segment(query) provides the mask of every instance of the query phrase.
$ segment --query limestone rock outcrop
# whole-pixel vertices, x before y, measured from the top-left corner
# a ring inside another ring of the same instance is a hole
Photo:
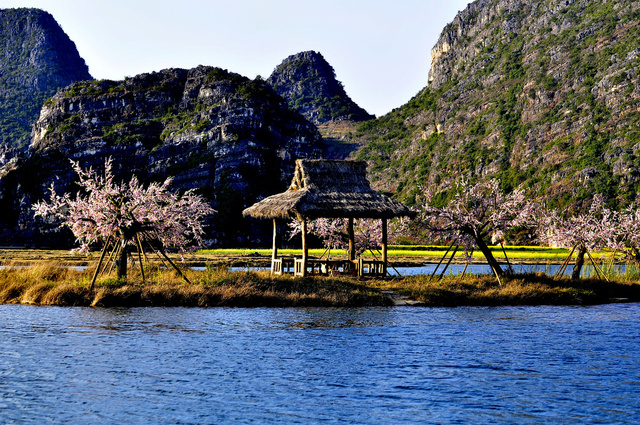
[[[262,80],[253,80],[218,68],[201,66],[193,69],[169,69],[128,78],[123,81],[95,81],[76,83],[59,92],[45,104],[33,129],[32,141],[26,154],[0,168],[0,239],[7,243],[25,243],[51,244],[58,237],[57,230],[41,220],[34,221],[30,206],[45,195],[52,182],[60,192],[73,191],[76,178],[68,160],[79,161],[82,166],[100,169],[108,157],[113,158],[116,175],[124,180],[134,174],[143,181],[157,181],[173,175],[175,190],[194,188],[207,198],[218,212],[209,222],[211,244],[251,244],[251,234],[259,239],[261,232],[249,227],[260,225],[241,219],[241,210],[259,199],[286,189],[297,158],[318,158],[322,156],[322,139],[316,128],[300,115],[289,110],[285,102]]]
[[[397,193],[402,200],[415,201],[426,186],[440,193],[450,190],[460,178],[475,179],[500,178],[506,190],[522,184],[550,205],[562,208],[583,208],[595,193],[604,193],[612,206],[623,206],[636,199],[640,186],[640,51],[638,44],[640,22],[640,1],[630,0],[593,2],[588,0],[475,0],[446,26],[431,53],[432,61],[427,87],[405,105],[389,114],[367,124],[356,140],[363,145],[358,157],[370,161],[375,187]]]

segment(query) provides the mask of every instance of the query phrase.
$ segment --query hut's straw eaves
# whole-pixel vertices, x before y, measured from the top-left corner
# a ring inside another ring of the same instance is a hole
[[[289,189],[285,192],[267,197],[242,212],[244,216],[269,219],[301,217],[311,219],[322,217],[335,218],[389,218],[412,215],[411,211],[403,204],[373,190],[370,186],[366,176],[366,163],[361,161],[342,161],[299,159],[297,161],[293,179]]]

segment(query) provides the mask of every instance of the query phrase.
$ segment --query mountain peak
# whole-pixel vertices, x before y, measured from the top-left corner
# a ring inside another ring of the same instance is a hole
[[[309,120],[316,124],[321,124],[331,121],[364,121],[374,117],[353,102],[346,93],[342,84],[336,78],[334,69],[319,52],[311,51],[306,51],[288,57],[275,69],[267,81],[288,103],[290,107],[303,115]]]
[[[76,81],[92,79],[86,64],[79,54],[75,45],[49,13],[40,9],[21,8],[17,9],[0,9],[0,145],[24,146],[28,142],[32,125],[36,120],[42,104],[60,89]]]

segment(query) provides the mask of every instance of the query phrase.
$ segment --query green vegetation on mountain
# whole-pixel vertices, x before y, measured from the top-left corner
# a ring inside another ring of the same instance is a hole
[[[410,203],[417,201],[422,190],[427,187],[440,191],[442,199],[461,177],[473,180],[499,177],[505,190],[523,184],[553,207],[578,208],[596,193],[606,194],[611,206],[618,207],[635,200],[640,186],[640,48],[637,41],[640,37],[640,1],[593,1],[479,0],[471,4],[446,27],[433,50],[429,85],[405,105],[378,119],[361,124],[353,139],[363,144],[356,157],[370,161],[374,185]]]
[[[75,81],[91,79],[87,66],[78,53],[75,45],[66,35],[50,14],[39,9],[0,9],[0,145],[22,147],[28,144],[32,125],[37,119],[43,103],[60,89]]]
[[[307,51],[290,56],[277,66],[267,81],[288,103],[290,108],[302,114],[310,121],[318,125],[333,121],[364,121],[374,117],[353,102],[346,93],[342,84],[336,78],[334,70],[321,54],[313,51]]]

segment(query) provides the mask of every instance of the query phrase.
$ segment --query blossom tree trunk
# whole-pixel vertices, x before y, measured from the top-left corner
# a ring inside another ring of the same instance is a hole
[[[127,261],[128,259],[127,242],[124,238],[120,240],[121,246],[119,256],[117,262],[117,276],[118,280],[126,280],[127,276]]]
[[[639,248],[634,246],[631,250],[632,250],[632,258],[633,258],[635,262],[637,267],[640,268],[640,250]]]
[[[477,236],[471,229],[466,229],[466,233],[473,237],[476,244],[483,254],[491,268],[492,268],[497,276],[502,276],[504,273],[500,265],[493,255],[487,244],[485,242],[482,237]]]
[[[573,279],[579,279],[583,265],[584,265],[584,258],[587,252],[586,246],[582,245],[578,248],[578,251],[571,277]]]

